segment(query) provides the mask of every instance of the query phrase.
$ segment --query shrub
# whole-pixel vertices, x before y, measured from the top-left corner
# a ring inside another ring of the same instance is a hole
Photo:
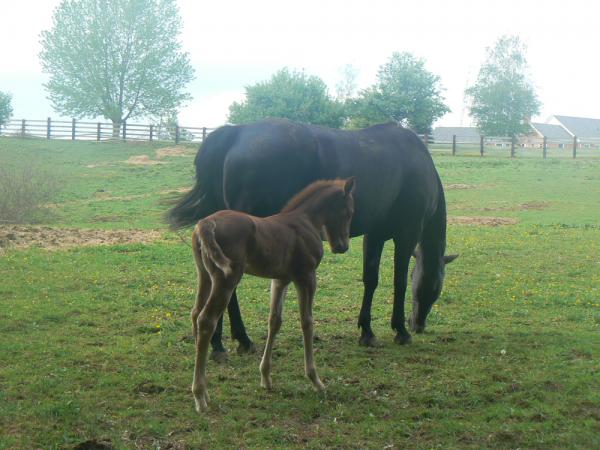
[[[44,170],[34,167],[13,168],[9,167],[0,167],[0,223],[32,223],[41,221],[48,210],[45,206],[59,192],[59,185],[55,176]]]

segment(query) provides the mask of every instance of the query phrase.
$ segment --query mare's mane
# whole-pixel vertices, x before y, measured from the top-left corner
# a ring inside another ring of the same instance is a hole
[[[326,192],[331,191],[333,187],[338,189],[342,186],[343,180],[320,180],[313,183],[290,199],[280,212],[282,213],[291,212],[310,200],[318,196],[324,196]]]

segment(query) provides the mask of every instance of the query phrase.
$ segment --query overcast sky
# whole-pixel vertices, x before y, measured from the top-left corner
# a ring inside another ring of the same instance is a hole
[[[378,68],[396,51],[407,51],[425,59],[428,70],[440,76],[447,104],[452,111],[438,121],[438,125],[466,126],[471,124],[464,102],[464,88],[474,81],[487,49],[503,34],[517,34],[527,44],[530,74],[543,105],[538,120],[543,121],[552,114],[571,115],[600,118],[600,57],[600,2],[596,0],[543,1],[523,0],[482,1],[460,0],[447,1],[423,0],[408,2],[397,0],[318,0],[287,1],[283,0],[217,1],[178,0],[184,25],[181,41],[196,71],[196,78],[188,87],[194,99],[179,113],[181,125],[214,127],[224,123],[230,102],[243,99],[244,87],[269,78],[276,71],[285,66],[322,77],[333,93],[345,65],[352,64],[358,71],[358,88],[364,88],[374,82]],[[0,0],[0,91],[13,93],[13,118],[41,119],[60,116],[50,108],[42,84],[46,80],[38,60],[40,31],[51,28],[51,13],[61,0]]]

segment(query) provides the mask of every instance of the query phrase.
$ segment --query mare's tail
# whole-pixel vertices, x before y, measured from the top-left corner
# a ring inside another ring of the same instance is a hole
[[[218,268],[227,276],[232,273],[231,260],[226,256],[216,240],[215,235],[216,224],[214,220],[209,220],[201,222],[196,228],[197,234],[201,244],[201,249]]]
[[[222,199],[223,163],[228,150],[233,144],[237,136],[238,127],[230,126],[223,126],[209,134],[199,150],[195,158],[196,180],[194,187],[181,198],[177,202],[166,214],[166,220],[170,224],[170,228],[175,230],[189,226],[220,209],[224,208]]]

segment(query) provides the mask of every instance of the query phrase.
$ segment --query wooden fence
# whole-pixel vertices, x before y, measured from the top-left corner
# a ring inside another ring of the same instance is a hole
[[[107,140],[162,141],[178,143],[201,143],[214,128],[173,125],[130,124],[125,122],[115,126],[110,122],[90,122],[73,120],[67,121],[54,120],[48,118],[44,120],[11,120],[0,127],[0,136],[33,137],[51,139],[105,141]],[[462,141],[455,134],[450,141],[434,141],[431,135],[419,135],[431,153],[445,153],[453,155],[485,156],[486,155],[515,157],[519,156],[560,157],[600,157],[600,139],[579,139],[575,137],[568,140],[553,140],[545,138],[534,141],[521,142],[514,138],[481,136],[478,142]]]
[[[91,140],[100,141],[111,140],[154,141],[168,141],[177,143],[184,142],[202,142],[213,129],[205,127],[185,127],[178,125],[154,125],[132,124],[125,122],[115,126],[110,122],[90,122],[73,120],[67,121],[53,120],[49,118],[45,120],[11,120],[0,127],[0,136],[27,137],[34,137],[50,139],[79,140]]]

